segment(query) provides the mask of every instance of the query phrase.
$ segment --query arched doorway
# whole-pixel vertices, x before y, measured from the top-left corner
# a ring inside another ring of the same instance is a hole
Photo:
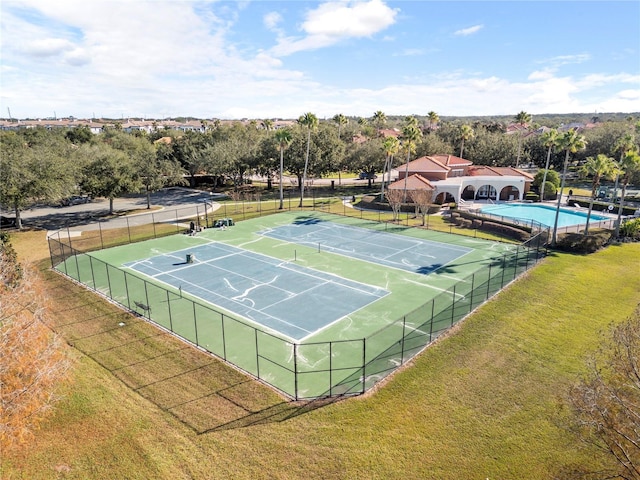
[[[464,200],[473,200],[475,197],[475,187],[472,185],[467,185],[464,189],[461,194],[461,199]]]
[[[517,186],[509,185],[501,189],[499,198],[501,201],[520,200],[520,192]]]
[[[446,192],[440,192],[435,198],[434,203],[437,204],[441,205],[447,203],[455,202],[455,199],[450,193]]]
[[[488,200],[486,199],[497,200],[497,193],[495,188],[492,185],[486,184],[478,188],[476,195],[476,200]]]

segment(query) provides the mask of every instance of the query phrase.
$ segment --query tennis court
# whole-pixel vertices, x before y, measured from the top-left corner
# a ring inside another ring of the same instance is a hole
[[[386,290],[346,279],[298,265],[217,242],[213,242],[189,249],[156,256],[127,264],[125,266],[178,289],[179,293],[187,293],[281,334],[295,340],[301,340],[342,318],[388,294]],[[188,255],[193,263],[185,262]]]
[[[296,399],[365,392],[535,263],[539,253],[521,246],[326,213],[290,211],[243,221],[227,229],[207,229],[194,236],[180,234],[84,253],[50,239],[52,262],[57,270],[205,350],[212,353]]]

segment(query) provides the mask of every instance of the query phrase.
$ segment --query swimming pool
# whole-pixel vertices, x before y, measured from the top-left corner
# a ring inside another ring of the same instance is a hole
[[[504,204],[492,205],[481,208],[482,213],[528,222],[533,220],[542,224],[548,227],[553,227],[555,222],[556,208],[548,205],[524,204],[515,204]],[[576,225],[586,224],[587,220],[587,211],[575,211],[561,208],[558,219],[558,227],[564,227]],[[608,219],[607,217],[592,212],[590,222],[595,222]]]

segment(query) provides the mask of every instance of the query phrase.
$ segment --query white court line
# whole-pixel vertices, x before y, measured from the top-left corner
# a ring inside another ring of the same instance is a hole
[[[247,318],[246,316],[239,312],[227,309],[215,302],[215,298],[219,298],[225,300],[226,298],[214,292],[204,288],[194,283],[175,276],[170,274],[167,275],[187,285],[193,286],[195,290],[201,290],[210,294],[214,297],[213,301],[207,299],[195,293],[191,292],[191,295],[195,296],[201,300],[214,305],[218,308],[239,316],[242,318]],[[297,325],[293,324],[282,319],[261,311],[254,308],[248,307],[240,302],[235,301],[233,302],[251,311],[259,313],[264,316],[274,320],[278,323],[291,326],[300,331],[305,332],[308,334],[314,333],[316,331],[310,331]],[[266,325],[260,321],[249,318],[247,319],[253,322],[259,324],[264,328],[273,331],[290,338],[294,338],[281,331],[272,327]],[[157,282],[176,288],[174,285],[159,279],[156,279]]]
[[[317,226],[315,231],[306,233],[303,237],[307,237],[315,232],[319,237],[321,233],[331,232],[324,238],[316,238],[314,243],[328,242],[324,246],[325,250],[338,255],[342,255],[351,259],[355,258],[364,261],[368,261],[381,264],[390,268],[394,268],[406,271],[401,265],[408,265],[404,262],[396,262],[388,259],[400,253],[406,252],[417,246],[432,246],[437,249],[454,251],[459,254],[456,258],[448,261],[440,268],[473,252],[475,249],[459,246],[452,246],[435,241],[429,240],[423,240],[410,237],[401,237],[403,242],[408,242],[411,246],[401,249],[396,249],[392,246],[369,242],[347,235],[349,240],[353,243],[365,245],[385,250],[393,250],[393,253],[384,257],[372,255],[365,256],[353,255],[354,251],[329,245],[335,238],[342,239],[346,237],[335,235],[336,230],[345,232],[367,230],[360,227],[354,227],[331,223],[331,225],[323,225]],[[300,236],[296,237],[286,236],[277,236],[278,239],[290,243],[301,243]],[[394,235],[388,233],[375,230],[369,230],[373,234],[378,234],[382,236],[378,238],[388,238],[383,235]],[[418,258],[428,258],[437,260],[437,256],[418,254]],[[438,271],[435,268],[433,272]],[[410,266],[415,267],[412,263]]]
[[[298,336],[293,337],[281,330],[291,327],[296,331],[305,333],[304,339],[329,325],[322,325],[320,329],[309,330],[293,323],[265,312],[265,310],[277,304],[329,284],[333,284],[342,288],[348,288],[370,296],[373,302],[382,297],[371,291],[366,291],[344,283],[331,280],[325,277],[330,274],[323,272],[323,276],[313,275],[305,270],[312,270],[306,267],[302,270],[297,268],[289,268],[290,263],[275,263],[263,260],[262,255],[251,252],[238,251],[200,263],[221,272],[225,272],[245,279],[254,283],[259,281],[255,278],[247,276],[237,272],[222,268],[212,263],[217,259],[238,256],[245,257],[254,262],[260,261],[272,267],[285,269],[299,275],[305,275],[314,279],[317,283],[309,289],[296,293],[284,289],[277,286],[271,285],[279,276],[274,277],[269,283],[262,282],[249,288],[241,295],[239,295],[228,299],[241,307],[241,311],[231,311],[232,313],[248,319],[259,324],[264,328],[292,338],[297,338]],[[151,275],[156,281],[176,288],[175,286],[156,277],[164,274],[177,281],[181,289],[183,284],[193,287],[195,291],[190,293],[207,302],[211,303],[224,310],[228,310],[218,304],[215,299],[225,300],[225,297],[174,274],[192,266],[188,265],[180,268],[162,272],[156,275]],[[285,293],[287,298],[265,306],[261,309],[256,309],[253,301],[246,296],[249,291],[267,285]],[[281,329],[270,327],[265,324],[265,319],[272,319],[276,325],[284,326]],[[242,313],[243,309],[246,312],[253,312],[262,316],[262,320],[252,319],[250,313]],[[238,291],[225,276],[224,280],[231,289]],[[203,292],[213,300],[209,300],[196,292]],[[244,300],[250,300],[254,305],[247,305]],[[333,320],[332,324],[345,316]],[[156,267],[151,267],[154,271],[159,271]],[[229,247],[233,250],[237,247]],[[166,255],[172,258],[176,256]],[[352,281],[348,283],[360,283]]]
[[[444,292],[453,293],[448,289],[441,288],[433,285],[417,282],[410,279],[404,279],[405,281],[419,285],[435,290],[440,292]],[[457,298],[465,298],[465,295],[459,294],[457,293],[455,294]]]

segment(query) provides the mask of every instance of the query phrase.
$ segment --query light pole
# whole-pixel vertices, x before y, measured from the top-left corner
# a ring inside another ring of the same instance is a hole
[[[205,224],[206,228],[209,228],[208,219],[208,214],[207,209],[208,205],[207,198],[206,198],[202,201],[204,201],[205,217]],[[210,200],[212,196],[212,192],[209,192],[209,198]]]

